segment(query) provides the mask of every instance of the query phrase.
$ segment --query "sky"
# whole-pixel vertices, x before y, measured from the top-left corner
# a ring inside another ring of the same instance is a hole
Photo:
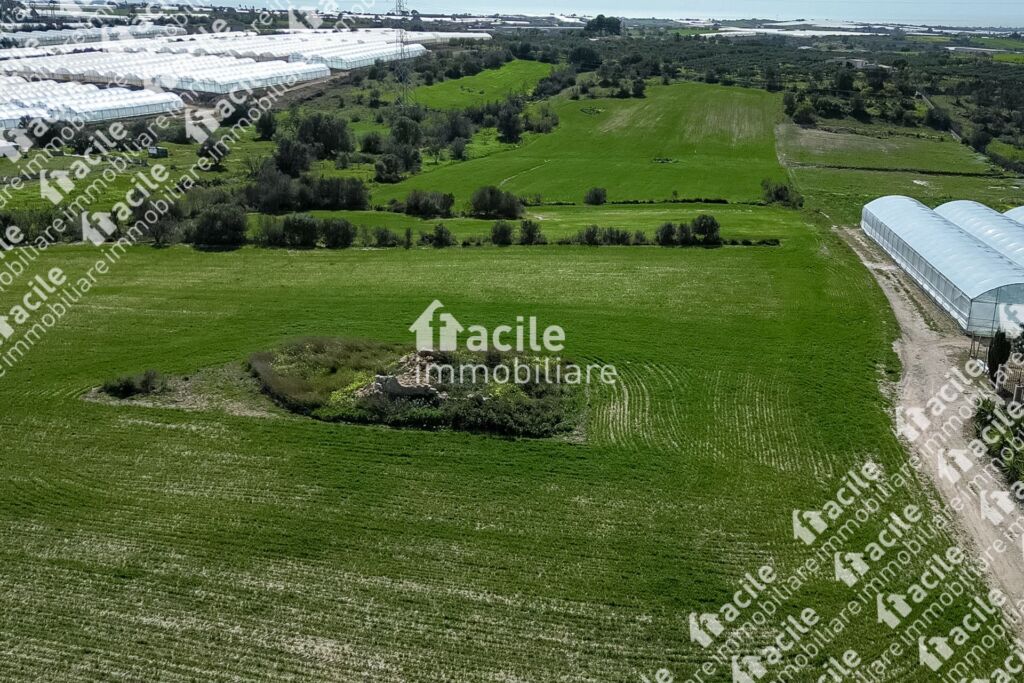
[[[932,25],[1024,27],[1024,0],[868,0],[636,0],[630,3],[615,2],[608,0],[564,0],[554,3],[549,0],[406,0],[408,8],[424,12],[517,13],[548,14],[553,12],[591,14],[603,13],[618,16],[673,18],[708,18],[731,19],[743,18],[845,20],[877,22],[919,23]],[[373,11],[393,5],[393,0],[376,0]],[[336,0],[342,8],[350,0]]]

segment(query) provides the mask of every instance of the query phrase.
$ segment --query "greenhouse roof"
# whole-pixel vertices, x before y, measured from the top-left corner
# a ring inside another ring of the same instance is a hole
[[[1019,265],[1024,266],[1024,225],[988,207],[973,201],[961,200],[947,203],[935,209],[936,213],[953,223],[978,240],[995,249],[1000,253]]]
[[[1024,207],[1019,207],[1008,211],[1003,215],[1005,215],[1021,223],[1024,223]]]

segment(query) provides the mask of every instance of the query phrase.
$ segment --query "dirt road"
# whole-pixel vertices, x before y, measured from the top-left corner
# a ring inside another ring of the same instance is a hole
[[[894,344],[902,364],[903,373],[894,396],[897,409],[924,408],[948,381],[950,371],[955,368],[963,369],[970,349],[970,339],[961,333],[957,327],[885,253],[859,229],[837,229],[844,240],[849,244],[872,273],[889,300],[903,334]],[[985,557],[991,586],[1004,592],[1013,604],[1024,605],[1024,559],[1021,538],[1010,528],[1015,521],[1024,523],[1017,506],[997,525],[982,513],[981,494],[986,491],[990,502],[992,492],[1009,490],[1002,479],[980,481],[974,477],[982,470],[978,463],[955,484],[949,480],[955,477],[940,476],[937,455],[926,451],[923,445],[933,436],[940,437],[947,449],[965,449],[969,437],[963,432],[941,431],[942,421],[934,420],[908,447],[919,454],[932,481],[947,508],[955,497],[967,502],[955,516],[960,533],[959,543],[976,557]],[[969,395],[966,395],[951,406],[969,403]],[[1004,544],[1005,551],[997,551]]]

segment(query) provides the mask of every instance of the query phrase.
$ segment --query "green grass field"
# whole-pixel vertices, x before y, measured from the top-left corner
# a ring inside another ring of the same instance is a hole
[[[0,585],[6,597],[0,632],[7,645],[0,677],[11,679],[141,678],[159,669],[162,680],[298,679],[631,680],[665,666],[681,676],[697,670],[705,655],[687,636],[687,614],[728,601],[744,572],[771,561],[784,576],[812,552],[791,536],[791,510],[822,505],[846,470],[870,457],[893,473],[904,460],[876,382],[899,371],[891,346],[896,326],[879,291],[842,243],[792,214],[783,246],[775,249],[541,248],[290,252],[252,249],[223,253],[137,247],[1,382],[4,417],[4,467],[0,479]],[[301,335],[355,336],[412,343],[407,326],[435,296],[463,320],[493,325],[526,313],[566,328],[567,350],[575,359],[616,364],[623,383],[591,393],[584,442],[509,440],[458,433],[429,433],[321,423],[274,412],[245,416],[237,407],[173,410],[83,402],[82,393],[114,376],[150,368],[189,376]],[[827,620],[852,597],[825,566],[803,593],[782,607],[780,617],[811,604]],[[872,609],[847,626],[842,643],[870,659],[886,648]],[[98,258],[91,246],[46,251],[41,267],[59,264],[74,278]],[[895,664],[902,680],[928,680],[911,652]],[[925,502],[914,478],[892,503]],[[937,620],[936,632],[966,608],[966,596]],[[859,544],[879,531],[873,521],[856,537]]]
[[[106,210],[118,201],[123,201],[126,193],[138,182],[135,177],[137,173],[149,174],[155,165],[162,165],[172,179],[191,173],[198,161],[198,145],[161,142],[160,146],[168,149],[169,157],[161,159],[149,159],[145,153],[116,153],[120,156],[144,161],[145,165],[128,165],[123,172],[108,160],[92,171],[88,178],[76,184],[74,196],[86,196],[87,187],[99,179],[104,168],[109,169],[116,176],[113,182],[99,182],[91,208],[99,211]],[[205,182],[234,184],[245,181],[247,159],[268,157],[274,153],[274,142],[257,140],[255,131],[250,127],[240,131],[238,142],[231,147],[231,154],[225,159],[222,169],[197,172],[199,176]],[[41,195],[38,181],[26,181],[22,189],[11,193],[10,205],[22,209],[53,209],[53,204]],[[40,167],[48,171],[67,170],[75,163],[82,164],[81,159],[71,155],[54,156],[47,159],[41,155],[37,157],[30,153],[19,164],[38,158]],[[6,158],[0,158],[0,177],[14,173],[15,163]]]
[[[492,184],[520,195],[539,195],[546,201],[581,201],[588,187],[605,186],[610,200],[635,199],[669,199],[675,192],[679,198],[723,198],[733,201],[753,201],[759,199],[761,179],[783,177],[776,158],[773,130],[781,114],[778,96],[763,91],[688,83],[666,86],[650,86],[644,99],[559,100],[553,105],[562,123],[550,134],[530,136],[516,149],[423,173],[391,186],[378,186],[374,192],[374,202],[405,196],[413,187],[454,193],[459,201],[467,201],[477,187]]]
[[[434,109],[463,109],[469,106],[504,100],[510,94],[531,92],[536,84],[551,71],[552,65],[533,61],[515,60],[505,64],[501,68],[485,70],[475,75],[445,81],[428,86],[417,87],[412,93],[411,99],[415,102]]]
[[[1002,62],[1020,64],[1024,64],[1024,54],[1020,53],[1000,53],[993,56],[994,61]]]
[[[911,170],[965,174],[980,174],[993,173],[994,169],[984,156],[957,142],[950,136],[944,136],[941,142],[931,138],[910,137],[906,135],[877,137],[863,134],[846,134],[801,127],[794,124],[785,124],[779,127],[779,147],[788,164],[865,169]]]
[[[1024,179],[995,177],[927,175],[911,173],[839,169],[798,169],[793,169],[793,175],[800,189],[808,198],[810,207],[824,211],[832,220],[845,225],[859,224],[861,211],[864,204],[881,196],[895,194],[911,196],[933,207],[952,200],[969,198],[1001,210],[1024,205]]]

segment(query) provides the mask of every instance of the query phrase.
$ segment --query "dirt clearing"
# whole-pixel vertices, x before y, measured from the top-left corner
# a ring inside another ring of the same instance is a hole
[[[895,390],[894,402],[897,411],[925,407],[949,381],[949,374],[955,368],[963,369],[970,350],[970,341],[942,311],[861,230],[836,228],[876,279],[888,299],[900,326],[901,336],[894,344],[902,364],[902,376]],[[948,509],[956,498],[965,503],[955,515],[961,543],[975,558],[984,558],[990,585],[1009,596],[1011,604],[1020,604],[1024,597],[1024,563],[1021,540],[1010,528],[1022,519],[1018,509],[997,526],[982,514],[981,501],[982,489],[973,483],[980,469],[977,465],[956,483],[939,474],[937,454],[927,452],[923,445],[931,438],[938,436],[948,449],[964,449],[969,441],[965,431],[939,433],[945,421],[933,420],[933,424],[920,430],[922,434],[907,446],[926,463],[922,469],[927,472]],[[1009,490],[1002,478],[984,483],[990,495],[995,490]],[[951,408],[970,403],[970,395],[964,395]]]

